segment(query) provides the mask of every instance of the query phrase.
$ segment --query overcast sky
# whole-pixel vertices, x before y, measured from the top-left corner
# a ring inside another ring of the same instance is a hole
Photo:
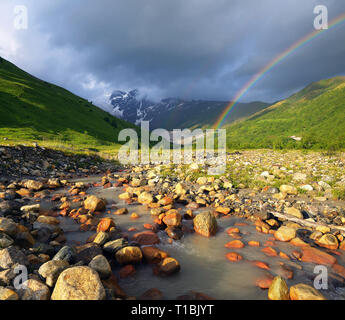
[[[345,1],[340,0],[106,0],[0,0],[0,55],[37,77],[64,87],[100,105],[105,105],[106,97],[115,89],[137,89],[152,98],[178,97],[188,99],[231,100],[236,93],[251,77],[292,44],[314,30],[313,23],[315,16],[313,10],[316,5],[323,4],[328,7],[330,21],[345,12]],[[284,98],[311,82],[338,75],[345,75],[345,23],[329,30],[292,54],[269,72],[243,97],[242,101],[262,100],[269,102]],[[13,25],[15,5],[26,5],[28,9],[28,30],[16,30]]]

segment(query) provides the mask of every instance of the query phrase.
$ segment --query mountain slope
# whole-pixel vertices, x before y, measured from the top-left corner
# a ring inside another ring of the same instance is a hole
[[[107,146],[115,148],[119,131],[125,128],[134,126],[122,120],[117,119],[108,113],[96,107],[87,101],[62,88],[38,79],[25,72],[4,59],[0,58],[0,137],[20,142],[35,141],[42,141],[69,144],[79,148],[100,147]]]
[[[112,106],[112,114],[133,123],[139,125],[142,120],[150,121],[150,129],[162,128],[170,130],[176,129],[209,127],[213,125],[226,107],[229,102],[221,101],[190,100],[186,100],[175,98],[170,98],[164,99],[158,102],[153,102],[146,98],[141,98],[138,90],[132,90],[128,92],[117,90],[110,96],[110,103]],[[244,117],[247,117],[259,111],[268,106],[268,104],[261,102],[254,102],[250,103],[239,103],[226,122],[230,123]]]
[[[309,149],[316,148],[327,149],[329,148],[334,149],[345,148],[345,77],[337,77],[320,81],[311,84],[299,92],[293,95],[287,99],[279,102],[253,115],[249,118],[226,127],[227,131],[227,140],[229,148],[264,148],[268,147],[281,148],[304,148]],[[296,141],[290,138],[292,136],[302,137],[302,141]]]

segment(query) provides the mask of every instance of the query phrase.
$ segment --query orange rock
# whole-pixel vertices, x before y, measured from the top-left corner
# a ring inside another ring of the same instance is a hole
[[[151,230],[153,229],[153,226],[150,224],[145,224],[142,226],[146,229]]]
[[[163,219],[163,222],[168,226],[177,227],[181,225],[182,218],[181,214],[176,211],[176,212],[171,213],[166,215]]]
[[[270,270],[270,268],[268,264],[264,262],[260,261],[251,261],[252,264],[257,267],[262,269],[269,270]]]
[[[260,245],[261,244],[257,241],[254,241],[252,240],[248,242],[248,245],[254,247],[259,247]]]
[[[235,239],[242,239],[242,236],[241,235],[237,233],[232,233],[234,234],[229,234],[229,236]]]
[[[132,213],[131,215],[131,219],[138,219],[139,217],[140,216],[136,213]]]
[[[270,247],[275,246],[276,246],[276,243],[272,241],[266,241],[264,245],[265,246],[272,246]]]
[[[308,244],[301,239],[299,238],[295,238],[291,240],[290,243],[291,245],[299,247],[305,247],[309,246]]]
[[[226,254],[226,258],[230,261],[235,262],[242,260],[243,258],[242,256],[235,252],[231,252]]]
[[[243,242],[239,240],[235,240],[231,241],[226,244],[225,243],[225,247],[230,248],[243,248],[245,246]]]
[[[127,265],[120,269],[119,274],[120,278],[126,278],[132,276],[134,276],[136,273],[135,267],[132,265]]]
[[[284,259],[289,260],[290,260],[289,256],[283,252],[279,252],[279,256]]]
[[[336,258],[327,253],[315,248],[309,247],[302,247],[302,254],[301,261],[306,262],[314,263],[320,265],[332,265],[336,263]]]
[[[169,256],[170,255],[166,252],[155,247],[149,246],[145,247],[143,247],[141,248],[144,258],[147,262],[151,264],[155,264],[159,263],[163,260]]]
[[[104,231],[102,232],[106,232],[110,230],[110,228],[115,227],[115,224],[113,220],[109,218],[102,218],[97,227],[97,232]]]
[[[226,230],[226,231],[228,234],[239,233],[240,233],[240,230],[238,228],[234,227],[231,227]]]
[[[272,249],[274,248],[268,247],[266,247],[261,250],[261,251],[267,255],[268,256],[274,257],[278,255],[276,251],[277,250]]]
[[[332,266],[333,271],[344,278],[345,278],[345,267],[342,266],[336,263]]]
[[[128,227],[128,232],[131,232],[136,231],[138,230],[134,227],[130,227],[129,229]]]
[[[169,197],[165,197],[161,199],[158,203],[163,206],[169,205],[173,203],[173,199]]]
[[[160,243],[160,240],[156,233],[155,233],[151,231],[144,231],[134,234],[133,239],[133,240],[141,245],[151,245]]]
[[[216,211],[219,213],[221,213],[225,215],[229,214],[230,210],[230,208],[220,206],[216,208]]]
[[[256,286],[257,286],[262,289],[268,289],[270,286],[274,278],[271,274],[267,274],[262,277],[256,280]]]

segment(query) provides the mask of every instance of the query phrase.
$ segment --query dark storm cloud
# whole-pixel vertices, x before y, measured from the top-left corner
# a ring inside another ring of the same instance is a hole
[[[253,76],[281,52],[313,30],[313,9],[316,5],[321,4],[319,0],[259,0],[176,0],[172,1],[156,0],[72,0],[22,0],[29,7],[29,29],[21,32],[12,30],[11,20],[3,22],[2,28],[8,28],[7,37],[0,37],[0,52],[22,67],[47,80],[54,82],[98,103],[102,103],[105,94],[115,89],[126,89],[137,88],[155,98],[174,96],[190,98],[229,100]],[[272,101],[286,96],[313,81],[345,73],[345,24],[326,32],[295,52],[271,70],[243,97],[243,101],[258,100]],[[330,20],[345,12],[345,2],[336,0],[322,0],[322,4],[328,6]],[[0,17],[13,8],[13,1],[2,0]],[[11,44],[10,49],[3,49]]]

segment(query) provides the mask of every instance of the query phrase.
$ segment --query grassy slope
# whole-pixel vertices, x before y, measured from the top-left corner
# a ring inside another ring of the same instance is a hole
[[[301,91],[284,100],[257,113],[249,118],[226,127],[228,144],[228,148],[295,148],[318,149],[336,149],[345,148],[345,77],[338,77],[313,83]],[[296,142],[288,137],[293,135],[303,137],[302,142]]]
[[[76,150],[87,149],[110,150],[118,148],[117,139],[119,131],[125,128],[134,128],[135,126],[125,121],[120,120],[110,115],[106,112],[94,106],[86,100],[81,98],[62,88],[38,79],[21,70],[11,63],[0,58],[0,135],[1,141],[5,137],[14,143],[36,141],[41,144],[50,146],[59,145],[69,146]]]

